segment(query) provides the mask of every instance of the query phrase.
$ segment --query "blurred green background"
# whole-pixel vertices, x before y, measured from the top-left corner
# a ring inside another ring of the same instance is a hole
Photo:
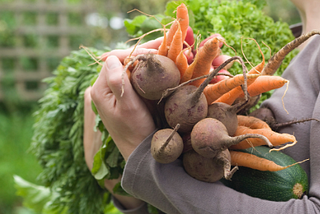
[[[42,47],[41,48],[50,52],[55,50],[60,40],[55,36],[49,36],[44,39],[43,37],[33,33],[23,36],[16,33],[21,24],[26,26],[35,25],[39,14],[45,17],[43,24],[50,26],[59,24],[59,19],[58,14],[49,10],[45,14],[39,10],[39,12],[30,11],[26,10],[19,16],[21,20],[16,19],[15,3],[16,5],[23,3],[30,5],[41,2],[41,4],[57,4],[60,2],[76,6],[82,4],[84,0],[0,0],[0,42],[1,62],[0,85],[3,96],[0,100],[0,181],[1,185],[0,194],[0,214],[12,214],[32,213],[32,211],[28,210],[22,206],[22,198],[16,195],[16,191],[14,184],[13,175],[17,175],[33,183],[37,183],[37,177],[41,170],[35,158],[28,151],[32,135],[33,113],[37,107],[37,99],[33,100],[26,100],[18,94],[15,87],[15,77],[13,73],[18,60],[25,70],[32,69],[39,67],[38,63],[35,59],[24,57],[18,58],[10,56],[6,57],[4,50],[8,50],[14,48],[22,43],[26,50]],[[166,0],[148,0],[147,2],[138,0],[96,0],[89,2],[91,9],[90,13],[84,14],[72,12],[67,14],[68,24],[71,26],[87,25],[79,35],[73,35],[68,38],[70,50],[77,50],[81,44],[88,47],[102,48],[106,46],[115,47],[116,43],[128,40],[127,35],[122,21],[126,18],[132,18],[138,14],[138,12],[126,13],[133,9],[138,9],[146,13],[151,14],[161,13],[164,11]],[[289,0],[281,0],[277,1],[267,0],[268,4],[264,11],[275,20],[281,20],[287,22],[291,25],[300,22],[299,15],[295,8]],[[49,71],[53,71],[61,59],[56,57],[48,60]],[[27,89],[31,90],[38,87],[37,82],[28,82]]]

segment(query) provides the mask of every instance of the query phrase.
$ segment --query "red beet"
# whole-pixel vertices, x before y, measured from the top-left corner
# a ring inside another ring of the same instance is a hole
[[[177,67],[173,61],[167,57],[159,55],[153,54],[149,54],[145,55],[140,55],[136,57],[133,61],[139,60],[138,64],[136,65],[131,74],[131,81],[134,88],[139,95],[144,98],[150,100],[158,100],[162,98],[163,93],[166,89],[171,88],[178,86],[180,79],[180,73]]]

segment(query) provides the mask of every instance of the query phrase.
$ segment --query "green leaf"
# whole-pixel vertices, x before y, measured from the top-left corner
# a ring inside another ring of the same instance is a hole
[[[115,146],[112,151],[106,159],[106,163],[111,167],[116,167],[118,166],[118,162],[120,153],[117,147]]]
[[[125,192],[121,186],[121,182],[119,182],[114,186],[113,191],[116,195],[117,194],[127,196],[131,196],[126,192]]]
[[[42,186],[38,186],[27,181],[16,175],[14,175],[15,189],[16,187],[17,191],[16,194],[24,198],[25,199],[23,203],[24,205],[25,206],[33,210],[37,213],[42,213],[43,208],[47,202],[51,199],[52,194],[49,188],[46,188]]]
[[[138,15],[140,16],[136,16],[133,20],[127,19],[125,19],[124,24],[129,35],[135,35],[138,31],[143,23],[148,17],[144,15]]]
[[[92,174],[96,177],[97,174],[99,180],[103,178],[107,174],[109,173],[109,171],[104,162],[105,152],[106,154],[107,148],[108,150],[107,144],[104,144],[98,151],[95,155],[94,158],[93,167],[91,171]],[[102,176],[101,178],[103,172],[104,173],[107,173]]]

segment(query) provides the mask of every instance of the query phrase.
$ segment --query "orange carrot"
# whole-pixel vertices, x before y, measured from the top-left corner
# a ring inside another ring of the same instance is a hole
[[[181,79],[184,74],[189,65],[188,66],[188,61],[186,55],[184,53],[186,49],[185,49],[181,51],[180,52],[176,59],[175,63],[178,68],[180,72],[180,77]]]
[[[205,88],[203,92],[207,98],[208,104],[210,104],[216,100],[224,94],[238,86],[244,84],[244,75],[240,74],[238,75],[237,75],[232,78],[225,79],[214,84],[210,84]],[[258,74],[250,74],[252,75],[247,75],[247,79],[256,78],[260,75]]]
[[[189,19],[188,10],[185,4],[183,3],[177,7],[176,18],[177,22],[176,20],[171,26],[168,35],[167,46],[171,46],[170,45],[173,39],[175,33],[178,28],[178,23],[179,23],[181,28],[182,34],[182,40],[183,42],[185,38],[187,33],[187,29],[189,25]]]
[[[185,4],[182,3],[182,4],[177,7],[176,17],[176,21],[174,22],[173,23],[170,28],[167,37],[167,44],[168,48],[170,46],[176,31],[177,31],[179,22],[180,26],[182,33],[182,40],[183,42],[186,36],[187,30],[187,29],[189,25],[189,19],[188,10]]]
[[[238,115],[237,116],[238,122],[238,126],[244,126],[253,129],[260,129],[262,128],[271,129],[269,125],[264,121],[258,118],[252,116]]]
[[[188,10],[185,4],[183,3],[181,3],[177,8],[177,12],[176,17],[180,24],[182,35],[182,41],[184,41],[186,37],[187,31],[189,24],[189,17]]]
[[[192,74],[191,80],[192,79],[205,75],[209,74],[209,73],[213,59],[217,57],[220,54],[219,41],[216,37],[209,40],[205,43],[203,47],[202,47],[198,50],[194,60],[186,72],[188,75]],[[203,78],[204,79],[197,80],[192,82],[191,85],[194,85],[198,87],[205,79]]]
[[[228,92],[227,92],[221,96],[216,100],[213,102],[222,102],[227,104],[232,105],[237,98],[241,95],[243,94],[243,90],[241,86],[238,86],[236,87]],[[247,85],[249,86],[255,81],[258,76],[254,78],[251,78],[247,79]]]
[[[164,29],[164,35],[163,40],[161,44],[158,49],[158,54],[163,56],[167,56],[168,50],[167,41],[167,37],[165,29],[165,26]]]
[[[286,83],[289,81],[279,76],[275,76],[263,75],[264,76],[259,76],[248,88],[248,92],[251,97],[253,97],[268,91],[276,89],[281,87]],[[244,96],[243,92],[239,97],[243,97]]]
[[[237,98],[243,94],[243,90],[241,86],[239,86],[235,88],[223,95],[214,102],[222,102],[227,104],[232,105]],[[262,62],[257,65],[251,69],[248,73],[249,74],[260,74],[262,71],[264,67],[265,63],[265,59],[264,55],[261,50],[261,49],[257,42],[257,44],[258,46],[262,56]],[[247,83],[248,87],[256,80],[254,79],[248,79]],[[256,42],[255,39],[254,41]]]
[[[320,34],[320,32],[316,30],[315,30],[308,33],[304,34],[297,38],[287,44],[282,48],[275,54],[270,58],[267,64],[264,68],[262,72],[263,75],[273,75],[277,70],[280,66],[283,60],[289,53],[308,39],[312,36],[318,34]]]
[[[286,166],[281,166],[270,160],[263,158],[257,156],[249,153],[238,151],[234,151],[230,150],[231,160],[231,165],[236,166],[241,166],[250,168],[262,171],[279,171],[290,167],[296,164],[298,163],[296,163]]]
[[[176,31],[172,41],[169,48],[167,55],[167,57],[171,59],[171,60],[175,62],[177,58],[177,57],[183,48],[182,32],[181,31],[180,25],[178,22],[178,29]]]
[[[167,47],[169,47],[177,30],[178,28],[178,22],[176,19],[172,24],[167,34],[167,40],[166,38],[167,42]]]
[[[266,128],[262,129],[253,129],[243,126],[238,126],[237,130],[236,131],[235,136],[237,136],[249,133],[262,135],[269,139],[269,140],[273,146],[278,146],[289,142],[293,142],[294,145],[297,142],[295,137],[296,136],[285,133],[279,133]],[[264,141],[258,138],[249,138],[237,144],[230,147],[230,149],[238,150],[240,149],[244,149],[257,146],[265,145]]]
[[[185,71],[182,77],[181,78],[180,83],[183,83],[188,81],[191,80],[193,73],[195,65],[195,63],[191,63]],[[197,55],[196,55],[193,62],[196,60],[197,60]]]

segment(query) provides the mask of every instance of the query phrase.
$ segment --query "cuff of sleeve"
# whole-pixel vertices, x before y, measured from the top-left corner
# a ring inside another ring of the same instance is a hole
[[[134,197],[139,198],[134,194],[133,190],[132,192],[135,182],[135,180],[137,172],[138,171],[141,164],[144,160],[150,153],[151,141],[154,134],[157,130],[154,131],[154,132],[150,134],[147,138],[144,139],[132,153],[129,157],[126,163],[123,174],[121,182],[121,184],[124,190]]]
[[[139,206],[139,207],[132,209],[129,210],[124,207],[114,196],[112,196],[112,200],[115,207],[121,212],[125,214],[149,214],[148,209],[147,203],[144,203]]]

